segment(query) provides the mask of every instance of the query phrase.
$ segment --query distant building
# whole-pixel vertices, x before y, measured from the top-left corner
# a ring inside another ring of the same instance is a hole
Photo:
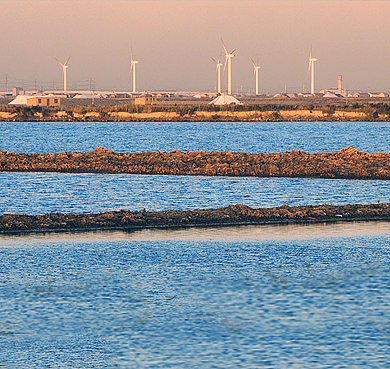
[[[143,95],[145,96],[136,97],[134,100],[134,104],[137,105],[153,105],[155,102],[155,97],[152,95]]]
[[[24,95],[24,89],[20,87],[13,87],[12,90],[12,96],[16,97],[16,96],[20,95]]]
[[[115,93],[109,96],[111,98],[131,98],[131,94],[123,92],[124,93]]]
[[[334,97],[341,98],[346,97],[347,95],[347,91],[345,90],[341,90],[341,93],[339,93],[340,88],[338,86],[337,88],[333,88],[325,89],[320,91],[324,96],[322,97],[331,97],[336,98]]]
[[[374,93],[368,92],[369,96],[371,97],[378,98],[382,98],[389,97],[389,94],[387,93],[382,92],[378,93]]]
[[[60,106],[61,100],[58,96],[40,96],[18,95],[15,99],[10,102],[9,105],[39,106],[44,107]]]
[[[296,94],[292,93],[278,93],[273,96],[275,98],[295,98],[296,96]],[[258,94],[257,96],[259,96]],[[310,96],[312,96],[311,94]]]
[[[359,93],[354,93],[353,96],[355,98],[368,98],[370,97],[369,93],[363,92],[357,92]]]
[[[62,100],[58,97],[48,96],[35,96],[33,97],[27,98],[27,106],[34,106],[49,107],[53,107],[60,106]]]

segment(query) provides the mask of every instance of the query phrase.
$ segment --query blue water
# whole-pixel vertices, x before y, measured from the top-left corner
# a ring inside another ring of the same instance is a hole
[[[0,173],[0,214],[8,213],[17,214],[44,214],[50,212],[77,213],[86,213],[116,210],[185,210],[201,208],[215,208],[238,203],[253,207],[274,207],[286,204],[291,206],[329,204],[338,205],[355,203],[370,204],[379,202],[384,203],[390,202],[390,193],[388,181],[304,179],[300,178],[282,178],[206,177],[122,175],[43,173]]]
[[[106,232],[0,235],[0,368],[298,368],[387,368],[390,355],[390,222],[355,222],[326,225],[254,226],[221,228]],[[270,178],[242,178],[36,173],[0,173],[0,213],[44,214],[50,212],[82,213],[124,209],[137,210],[144,208],[154,210],[208,208],[240,203],[255,207],[330,203],[335,204],[389,202],[388,181],[366,181]],[[0,149],[15,152],[36,152],[89,151],[100,145],[116,151],[214,150],[258,152],[282,152],[286,150],[333,151],[349,146],[368,152],[389,152],[390,123],[14,123],[1,123]]]
[[[46,153],[73,151],[85,152],[93,150],[99,146],[119,152],[169,151],[173,150],[192,151],[228,151],[261,153],[301,150],[308,152],[325,152],[338,151],[348,146],[367,152],[390,152],[390,122],[301,122],[297,123],[273,122],[257,122],[223,123],[219,122],[193,123],[184,122],[166,123],[110,123],[16,122],[5,123],[0,121],[0,149],[9,152]]]
[[[129,233],[113,232],[0,237],[0,363],[6,368],[292,368],[387,368],[390,354],[390,249],[390,223],[355,223],[344,226],[334,225],[229,228],[222,230],[151,231]]]

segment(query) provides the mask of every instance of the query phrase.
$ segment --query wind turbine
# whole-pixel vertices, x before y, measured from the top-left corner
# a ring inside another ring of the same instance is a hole
[[[67,90],[67,73],[68,63],[70,59],[71,56],[70,55],[65,63],[61,63],[57,58],[56,61],[62,66],[63,70],[63,74],[64,92],[68,91]]]
[[[228,68],[228,95],[231,95],[232,80],[231,69],[231,59],[235,56],[234,53],[235,49],[229,53],[226,48],[223,42],[222,38],[221,37],[222,44],[225,51],[225,55],[226,59],[225,58],[225,63],[224,70],[227,62]]]
[[[220,57],[217,62],[213,57],[212,59],[216,65],[217,75],[217,79],[218,85],[217,90],[220,95],[221,92],[221,68],[223,65],[224,64],[220,63]]]
[[[255,84],[256,90],[256,95],[259,95],[258,80],[258,73],[260,68],[262,68],[258,65],[258,61],[257,63],[255,63],[252,58],[251,60],[254,68],[255,79],[256,85]]]
[[[312,57],[312,50],[310,50],[309,63],[309,74],[311,71],[311,94],[313,95],[315,94],[314,81],[314,62],[315,62],[319,59]]]
[[[133,93],[137,92],[136,91],[136,64],[137,64],[140,62],[133,59],[133,57],[132,48],[131,50],[131,69],[133,73],[132,77],[133,85]]]

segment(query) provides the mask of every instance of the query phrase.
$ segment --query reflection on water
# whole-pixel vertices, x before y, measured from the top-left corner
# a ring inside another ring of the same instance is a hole
[[[0,247],[14,247],[25,242],[32,243],[73,242],[90,242],[109,241],[113,242],[122,240],[141,241],[164,240],[205,240],[220,241],[227,240],[244,242],[258,240],[266,241],[275,240],[281,240],[325,238],[331,238],[357,236],[390,235],[390,222],[382,221],[354,221],[351,222],[313,223],[291,224],[242,225],[238,226],[208,227],[194,227],[165,229],[153,228],[138,230],[103,230],[60,232],[32,232],[13,234],[0,234]]]

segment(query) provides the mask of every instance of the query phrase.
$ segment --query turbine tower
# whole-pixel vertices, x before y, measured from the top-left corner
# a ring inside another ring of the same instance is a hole
[[[256,64],[253,60],[254,59],[251,59],[254,69],[255,81],[256,85],[255,83],[256,91],[256,95],[259,95],[258,80],[258,73],[260,68],[261,68],[258,64],[258,60]]]
[[[221,39],[222,43],[225,53],[225,58],[226,56],[224,70],[227,62],[228,68],[228,95],[231,95],[232,82],[231,67],[231,59],[235,56],[234,53],[235,49],[229,53],[226,48],[223,42],[222,37]]]
[[[314,62],[315,62],[319,59],[312,57],[312,50],[310,51],[309,64],[309,74],[311,71],[311,94],[313,95],[315,94],[314,81]]]
[[[137,92],[136,91],[136,64],[137,64],[140,62],[133,59],[133,57],[132,48],[131,50],[131,65],[132,75],[133,89],[133,93]]]
[[[61,63],[57,58],[56,61],[62,66],[63,70],[63,74],[64,92],[68,91],[67,90],[67,73],[68,63],[70,59],[71,56],[70,55],[65,63]]]
[[[218,83],[217,87],[217,91],[220,95],[221,91],[221,68],[223,65],[224,64],[220,63],[220,57],[217,62],[214,58],[211,59],[216,63],[217,77],[217,83]]]

